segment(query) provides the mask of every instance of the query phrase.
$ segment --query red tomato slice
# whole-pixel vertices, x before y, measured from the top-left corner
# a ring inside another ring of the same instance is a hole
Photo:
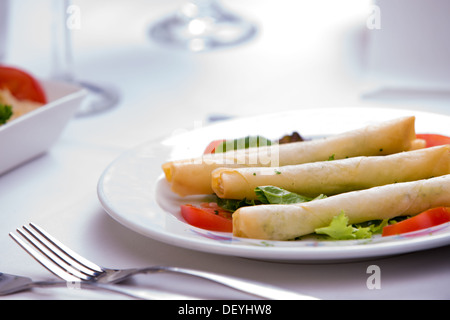
[[[214,140],[216,141],[212,141],[207,147],[204,152],[204,154],[208,154],[215,153],[215,150],[221,143],[225,141],[226,140]]]
[[[436,134],[418,134],[415,136],[419,139],[422,139],[426,141],[426,147],[432,147],[442,145],[450,144],[450,137],[442,135]]]
[[[410,218],[394,224],[384,227],[382,232],[382,236],[390,236],[419,230],[424,229],[445,223],[450,221],[450,207],[439,207],[437,208],[430,209]]]
[[[0,66],[0,89],[8,89],[15,98],[19,100],[29,100],[40,103],[45,104],[47,101],[44,91],[41,86],[40,83],[29,74],[23,71],[16,68],[10,67]]]
[[[204,203],[199,207],[191,205],[181,205],[181,213],[184,219],[191,225],[196,227],[213,231],[228,232],[232,232],[232,226],[231,213],[227,211],[222,209],[215,203]]]

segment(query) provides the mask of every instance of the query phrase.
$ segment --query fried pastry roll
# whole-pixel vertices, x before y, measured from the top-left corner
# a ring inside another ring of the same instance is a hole
[[[326,227],[331,223],[332,219],[343,211],[349,219],[350,224],[360,223],[372,220],[390,219],[398,216],[415,215],[431,208],[443,206],[450,206],[450,175],[437,177],[423,180],[393,184],[340,194],[323,199],[300,204],[278,205],[263,205],[243,207],[237,210],[233,215],[233,234],[238,237],[271,240],[289,240],[312,233],[318,228]]]
[[[242,167],[275,167],[327,160],[332,156],[336,159],[342,159],[359,156],[373,156],[386,155],[410,150],[416,140],[415,127],[415,117],[405,117],[371,125],[355,130],[324,138],[301,142],[269,146],[205,155],[197,158],[171,161],[162,165],[165,176],[171,187],[172,191],[181,196],[204,194],[214,193],[211,186],[211,174],[213,170],[223,167],[237,168]]]
[[[328,196],[351,191],[360,190],[393,183],[418,180],[450,174],[450,145],[444,145],[430,148],[398,153],[392,155],[368,157],[357,157],[339,160],[325,161],[271,168],[220,168],[213,171],[212,176],[212,188],[218,197],[228,199],[244,199],[252,200],[256,199],[255,188],[259,186],[274,186],[306,196],[313,197],[323,194]]]

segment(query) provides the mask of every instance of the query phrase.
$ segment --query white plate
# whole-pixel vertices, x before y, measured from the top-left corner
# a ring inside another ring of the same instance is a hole
[[[0,150],[2,150],[0,157],[0,175],[46,152],[57,140],[73,115],[79,107],[86,94],[85,90],[77,86],[72,85],[59,82],[41,81],[44,90],[49,102],[43,106],[11,121],[4,125],[0,126]]]
[[[272,140],[296,130],[305,136],[313,136],[335,134],[364,126],[372,122],[376,122],[404,116],[416,115],[416,132],[450,135],[450,117],[446,116],[414,111],[383,109],[330,108],[322,109],[303,110],[228,121],[178,134],[161,141],[150,142],[125,153],[111,164],[105,171],[99,181],[98,188],[99,199],[105,209],[112,217],[125,226],[141,234],[166,243],[181,247],[210,253],[265,260],[289,262],[330,262],[365,259],[417,251],[450,244],[450,224],[446,224],[429,229],[402,236],[376,237],[370,240],[328,241],[303,240],[299,241],[265,241],[237,238],[228,233],[212,232],[193,227],[185,223],[179,212],[179,205],[201,199],[196,198],[182,199],[171,192],[162,176],[161,165],[168,160],[194,157],[200,155],[211,140],[232,137],[236,138],[251,134],[261,134]]]

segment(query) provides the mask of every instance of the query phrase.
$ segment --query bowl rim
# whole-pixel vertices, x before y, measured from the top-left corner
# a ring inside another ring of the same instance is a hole
[[[50,86],[54,91],[54,86],[64,90],[68,92],[62,96],[47,102],[47,103],[34,110],[27,113],[5,124],[0,126],[0,132],[7,130],[12,127],[21,122],[25,121],[29,118],[31,118],[40,113],[45,112],[58,107],[65,104],[66,102],[81,98],[87,95],[87,90],[82,87],[75,84],[64,82],[52,80],[39,80],[45,92],[48,96],[50,92]]]

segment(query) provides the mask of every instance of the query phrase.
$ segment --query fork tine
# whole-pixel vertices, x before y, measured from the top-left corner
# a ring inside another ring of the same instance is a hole
[[[32,257],[44,267],[52,273],[64,280],[70,282],[77,282],[81,280],[68,273],[62,269],[56,264],[41,254],[12,233],[9,233],[10,237],[23,249]]]
[[[89,280],[90,276],[84,273],[71,263],[64,260],[60,258],[54,248],[50,247],[37,236],[28,228],[26,226],[22,226],[25,231],[18,229],[16,230],[23,238],[43,255],[47,258],[48,262],[52,262],[67,273],[68,273],[76,277],[80,280]]]
[[[78,254],[63,244],[40,227],[32,223],[28,224],[35,230],[50,243],[59,250],[62,254],[74,261],[79,265],[89,270],[84,270],[83,272],[90,275],[94,275],[90,270],[96,272],[100,273],[104,271],[101,267]],[[60,256],[65,262],[67,260]]]
[[[31,229],[24,225],[23,228],[27,233],[17,228],[17,232],[31,244],[49,259],[67,272],[77,277],[81,280],[89,280],[96,273],[91,270],[85,268],[79,264],[75,261],[71,261],[70,257],[66,256],[44,238]]]

